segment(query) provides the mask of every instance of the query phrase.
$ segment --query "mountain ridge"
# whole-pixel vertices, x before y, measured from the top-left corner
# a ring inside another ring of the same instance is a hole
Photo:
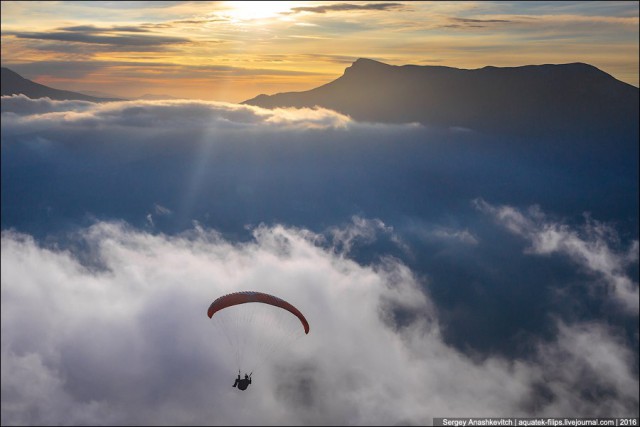
[[[93,102],[101,102],[120,101],[124,99],[116,98],[106,98],[96,97],[76,92],[57,89],[37,83],[23,77],[14,71],[6,67],[1,67],[1,95],[6,96],[22,94],[30,98],[38,98],[47,97],[53,100],[81,100]]]
[[[326,84],[307,91],[278,93],[273,95],[262,94],[242,103],[266,108],[287,107],[325,107],[350,116],[356,120],[393,123],[419,122],[428,126],[448,128],[459,127],[489,133],[532,134],[561,132],[604,132],[637,127],[638,107],[638,88],[618,80],[594,66],[584,63],[528,65],[513,67],[486,66],[478,69],[462,69],[444,66],[392,65],[361,57],[345,70],[342,76]]]

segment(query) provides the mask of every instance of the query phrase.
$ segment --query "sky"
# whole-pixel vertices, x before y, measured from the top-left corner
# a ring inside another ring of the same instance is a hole
[[[584,62],[595,66],[623,81],[638,86],[638,2],[632,2],[325,2],[26,2],[2,1],[2,64],[30,79],[57,88],[129,98],[152,94],[197,99],[240,102],[261,94],[307,90],[329,82],[340,76],[348,65],[361,56],[395,65],[439,65],[471,69],[487,66],[518,66],[532,64]]]

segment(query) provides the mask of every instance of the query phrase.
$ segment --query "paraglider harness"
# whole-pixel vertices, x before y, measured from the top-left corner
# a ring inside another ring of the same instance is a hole
[[[241,380],[241,371],[239,370],[238,376],[235,381],[233,387],[236,387],[241,390],[245,391],[250,383],[251,385],[251,379],[252,371],[249,375],[245,374],[245,378]]]

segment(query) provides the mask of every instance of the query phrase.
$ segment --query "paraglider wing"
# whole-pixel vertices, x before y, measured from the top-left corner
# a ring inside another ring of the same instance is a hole
[[[252,291],[244,291],[225,295],[215,300],[210,306],[207,313],[210,319],[217,312],[225,308],[236,305],[255,302],[267,304],[285,309],[290,312],[298,318],[302,324],[306,335],[309,333],[309,325],[303,314],[295,307],[289,303],[275,296],[264,293]]]

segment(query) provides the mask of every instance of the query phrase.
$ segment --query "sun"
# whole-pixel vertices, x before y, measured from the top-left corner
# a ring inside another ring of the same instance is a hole
[[[228,7],[228,12],[231,17],[240,21],[246,21],[251,20],[273,18],[291,9],[295,4],[288,1],[227,1],[224,6]]]

